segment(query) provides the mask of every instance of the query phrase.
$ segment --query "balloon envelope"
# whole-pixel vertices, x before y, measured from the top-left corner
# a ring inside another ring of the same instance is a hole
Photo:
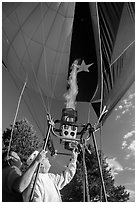
[[[135,18],[135,6],[134,2],[129,3],[117,2],[102,2],[98,3],[92,2],[60,2],[45,2],[41,3],[35,2],[23,2],[15,3],[5,2],[3,5],[3,30],[3,54],[2,59],[7,68],[15,80],[18,79],[24,82],[27,75],[28,77],[28,86],[30,90],[41,91],[44,96],[64,100],[62,95],[66,92],[68,75],[70,72],[69,67],[76,58],[82,58],[86,65],[91,64],[88,68],[88,71],[80,71],[77,76],[78,84],[78,90],[77,101],[86,102],[90,102],[99,118],[104,106],[109,110],[103,120],[104,122],[116,104],[134,81],[134,61]]]

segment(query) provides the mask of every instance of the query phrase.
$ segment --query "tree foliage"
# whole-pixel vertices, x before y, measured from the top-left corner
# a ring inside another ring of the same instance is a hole
[[[23,172],[26,168],[26,161],[29,155],[35,150],[39,148],[40,144],[40,143],[39,139],[34,130],[32,125],[26,120],[28,119],[23,119],[19,121],[16,121],[15,125],[14,125],[12,137],[10,150],[17,152],[20,157],[23,164],[22,166],[22,170]],[[6,151],[8,149],[9,143],[11,136],[12,129],[12,125],[10,125],[10,128],[5,128],[7,129],[3,132],[2,141],[2,147],[3,151]]]
[[[16,122],[13,131],[11,146],[11,150],[17,152],[21,159],[23,163],[22,170],[23,171],[27,168],[26,161],[29,155],[35,150],[41,148],[42,143],[34,130],[33,131],[33,126],[26,120],[28,119],[23,119],[21,120]],[[101,191],[101,186],[100,177],[97,159],[96,156],[94,149],[90,144],[88,147],[89,151],[90,149],[90,155],[86,150],[85,158],[87,170],[88,180],[88,186],[90,198],[91,201],[95,202],[100,201]],[[105,158],[99,150],[99,155],[102,155],[102,169],[105,187],[107,195],[107,198],[109,202],[125,202],[129,200],[129,193],[126,191],[124,186],[115,186],[114,183],[114,179],[111,173],[111,169],[108,168],[108,165]],[[83,169],[82,156],[82,152],[81,152],[78,157],[78,161],[76,174],[75,175],[71,182],[66,187],[65,186],[61,192],[63,201],[68,202],[78,202],[83,201]],[[12,125],[3,132],[2,141],[2,147],[3,151],[7,150],[9,145],[9,141],[11,137]]]
[[[86,163],[88,179],[88,185],[90,201],[96,202],[99,201],[101,196],[103,197],[101,194],[101,185],[100,176],[97,159],[96,156],[94,149],[89,144],[88,148],[89,148],[91,153],[90,155],[87,151],[86,154]],[[83,168],[82,159],[82,155],[81,152],[78,158],[77,170],[75,175],[72,181],[61,191],[62,195],[62,198],[64,202],[82,202],[83,200]],[[106,163],[106,158],[102,156],[102,168],[104,183],[106,191],[107,196],[107,200],[110,202],[124,202],[129,200],[129,193],[126,192],[128,191],[125,191],[125,187],[120,185],[121,186],[115,186],[114,181],[114,179],[112,175],[111,170],[108,166],[107,161]],[[99,154],[101,157],[101,153],[99,150]]]

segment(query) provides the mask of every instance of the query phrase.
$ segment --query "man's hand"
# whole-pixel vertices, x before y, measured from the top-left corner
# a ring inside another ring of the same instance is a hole
[[[42,163],[42,161],[46,156],[47,151],[43,150],[41,150],[38,154],[35,160],[40,163],[41,161]]]
[[[78,154],[79,154],[77,150],[77,147],[73,149],[72,154],[72,158],[76,160],[77,160]]]

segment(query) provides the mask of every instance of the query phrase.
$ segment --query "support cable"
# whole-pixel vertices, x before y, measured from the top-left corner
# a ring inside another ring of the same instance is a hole
[[[29,112],[31,116],[39,130],[42,135],[44,135],[44,133],[41,128],[39,122],[37,118],[36,120],[37,116],[37,113],[36,115],[35,108],[34,109],[33,105],[31,101],[31,98],[28,93],[27,95],[29,99],[29,103],[31,107],[31,109],[29,106],[26,98],[25,97],[24,95],[22,98],[22,99],[28,109]],[[19,93],[19,88],[16,82],[16,81],[10,72],[9,73],[9,74],[12,80],[18,91]]]
[[[29,197],[29,202],[32,202],[33,200],[34,193],[35,189],[36,183],[40,169],[41,163],[39,163],[37,168],[34,181],[32,191],[31,189],[30,199]],[[43,146],[43,150],[46,150],[47,145],[49,137],[50,137],[50,134],[52,125],[49,123],[48,124],[48,128],[47,133],[45,137]]]
[[[98,27],[99,39],[99,46],[100,58],[101,62],[100,60],[101,72],[101,99],[100,114],[100,118],[99,118],[97,123],[99,124],[97,124],[98,126],[101,121],[100,120],[103,114],[107,112],[104,108],[103,110],[103,61],[102,57],[101,44],[101,36],[100,32],[99,17],[98,8],[98,4],[96,1],[96,6],[97,22]],[[104,193],[104,197],[105,201],[107,201],[106,192],[105,188],[104,183],[102,172],[102,150],[103,152],[102,145],[102,130],[101,132],[102,123],[100,126],[100,160],[99,157],[97,150],[96,149],[96,153],[98,161],[100,172],[101,180],[102,184],[100,192],[100,201],[102,201],[102,193]],[[95,148],[97,149],[96,141],[94,135],[94,133],[92,133],[93,141]]]
[[[99,171],[100,175],[101,182],[103,195],[104,197],[104,202],[107,202],[107,196],[104,183],[103,175],[102,171],[101,164],[98,151],[97,145],[94,133],[95,132],[91,131],[93,141],[96,155],[98,162]]]
[[[26,76],[26,78],[25,82],[21,91],[21,94],[20,94],[17,106],[14,119],[11,132],[9,144],[8,146],[7,157],[9,157],[9,153],[10,153],[11,146],[13,135],[14,128],[16,120],[19,110],[20,105],[24,91],[25,90],[28,78],[28,76]]]
[[[46,113],[48,113],[48,110],[43,97],[40,85],[39,84],[38,80],[35,73],[32,61],[32,59],[29,52],[28,47],[26,43],[24,35],[21,26],[20,28],[24,42],[26,49],[26,51],[30,60],[31,64],[31,68],[35,78],[39,93],[42,101],[43,105],[44,108]],[[19,20],[17,14],[16,15],[18,21],[19,27],[20,25]]]
[[[88,176],[87,172],[86,163],[85,159],[86,159],[85,155],[86,141],[87,140],[83,140],[83,144],[81,144],[82,155],[83,163],[83,202],[90,202],[89,190],[88,185],[89,187],[88,182],[88,178],[87,174]]]

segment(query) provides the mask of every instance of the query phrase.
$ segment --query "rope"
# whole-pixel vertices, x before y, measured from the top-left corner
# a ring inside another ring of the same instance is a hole
[[[28,47],[25,40],[23,32],[21,26],[20,28],[24,42],[25,48],[26,46],[26,51],[27,51],[29,59],[30,59],[32,72],[33,72],[36,82],[39,92],[43,105],[44,108],[46,113],[48,113],[48,110],[43,97],[40,86],[38,80],[34,71],[32,60],[29,52]],[[17,13],[16,15],[18,22],[18,23],[20,27],[19,18],[18,20]],[[28,44],[29,46],[29,43]]]
[[[99,39],[99,47],[100,59],[100,63],[101,77],[101,102],[100,111],[100,115],[101,115],[103,103],[103,73],[102,58],[101,43],[100,32],[99,21],[99,17],[98,10],[97,1],[96,3],[96,9],[97,21],[98,31],[99,37],[98,35]],[[89,123],[90,115],[90,107],[89,109],[88,117],[88,121]],[[92,98],[90,101],[91,103]]]
[[[50,35],[50,33],[52,29],[52,27],[54,24],[56,17],[57,13],[54,18],[54,23],[53,21],[52,25],[49,30],[48,35],[44,43],[44,36],[42,35],[43,49],[44,51],[44,64],[45,70],[44,68],[45,72],[45,77],[47,82],[48,88],[49,90],[49,85],[47,76],[48,74],[46,67],[46,56],[45,58],[46,54],[45,46],[47,42]],[[43,32],[44,30],[44,21],[43,18],[44,20],[43,16],[44,18],[42,7],[43,9],[42,5],[42,1],[41,3],[41,11],[42,25],[42,34],[45,33]],[[49,102],[51,100],[48,100],[48,107],[49,113],[50,111],[50,103],[52,102]],[[52,91],[52,95],[53,97],[53,93]]]
[[[92,133],[92,137],[94,145],[96,156],[97,157],[99,170],[101,180],[103,195],[104,193],[104,199],[106,203],[107,201],[107,196],[105,187],[104,182],[103,175],[102,171],[101,164],[98,151],[97,145],[95,137],[94,132],[90,132]]]
[[[30,113],[32,118],[36,124],[42,135],[44,136],[44,134],[41,129],[40,126],[39,122],[38,124],[38,118],[36,121],[35,116],[37,119],[37,115],[35,111],[35,108],[34,108],[32,103],[31,102],[31,96],[30,98],[28,94],[29,102],[30,106],[31,105],[31,109],[30,108],[27,102],[27,101],[23,95],[23,98],[22,98],[25,104],[28,109],[28,110]],[[19,91],[19,88],[15,80],[9,71],[10,76],[14,83],[18,91]],[[33,110],[31,111],[32,108]],[[33,111],[33,113],[31,112]]]
[[[37,180],[40,169],[41,163],[39,163],[37,167],[36,173],[33,185],[33,187],[30,194],[29,202],[32,202],[34,194],[34,192]],[[44,142],[43,146],[43,150],[46,150],[46,145],[47,147],[48,140],[50,136],[51,126],[51,124],[49,124],[48,129]]]
[[[100,111],[100,115],[101,115],[103,103],[103,73],[102,58],[101,43],[100,30],[99,21],[98,6],[96,1],[96,6],[97,20],[98,29],[99,35],[99,48],[100,56],[101,64],[100,62],[101,70],[101,102]]]
[[[53,87],[51,91],[52,91],[51,94],[50,99],[48,101],[48,108],[49,112],[50,112],[52,105],[52,103],[53,99],[52,101],[54,94],[55,90],[57,81],[59,74],[59,72],[60,68],[59,68],[57,72],[56,76],[54,80]],[[54,16],[54,20],[49,30],[49,32],[46,40],[45,43],[44,42],[44,38],[42,38],[43,40],[43,44],[44,54],[45,52],[45,48],[44,44],[45,44],[47,43],[49,37],[52,30],[52,28],[55,22],[57,16],[59,12],[56,12],[56,15]],[[47,73],[46,64],[46,60],[44,60],[45,66],[45,75],[48,83]],[[60,39],[61,39],[61,35],[60,34],[60,38],[58,41],[58,45],[56,49],[56,54],[55,59],[56,61],[57,52],[59,45]],[[41,8],[42,18],[43,19],[42,2],[41,4]],[[42,21],[42,24],[43,26],[42,27],[44,31],[44,24],[43,20]],[[61,6],[62,3],[60,3],[58,9],[59,10]],[[62,29],[63,31],[63,27],[62,25]],[[55,67],[55,63],[54,61],[54,65]],[[64,45],[65,47],[65,42]],[[60,67],[62,66],[58,66]]]
[[[90,102],[91,102],[90,100],[88,107],[89,105],[88,110],[88,114],[87,123],[91,122],[90,121],[90,117],[91,111]]]
[[[99,38],[99,48],[100,58],[100,62],[101,78],[101,99],[100,112],[100,116],[97,123],[96,126],[100,125],[99,124],[99,120],[100,121],[99,119],[103,116],[101,115],[104,114],[105,110],[104,109],[102,113],[103,104],[103,73],[102,58],[101,43],[100,32],[99,21],[98,8],[97,1],[96,3],[96,8],[97,22]],[[104,184],[104,182],[102,172],[102,167],[101,169],[102,163],[102,139],[101,137],[102,135],[100,130],[100,142],[101,158],[99,159],[98,151],[96,154],[97,154],[97,158],[99,163],[99,167],[101,176],[102,183]],[[90,106],[89,104],[88,117],[88,123],[90,119],[91,110],[90,112]],[[96,149],[97,147],[95,139],[93,139],[93,143],[95,147],[96,152],[97,151]],[[101,190],[100,195],[101,193],[100,200],[101,202],[102,200],[102,187],[101,185]],[[105,194],[105,195],[104,195],[106,199],[107,199],[106,197],[106,193],[104,188],[103,191]]]
[[[50,99],[48,101],[48,108],[49,114],[52,106],[52,104],[53,98],[56,86],[57,81],[59,74],[59,73],[61,66],[59,66],[59,69],[57,71],[53,86]],[[45,46],[47,42],[49,37],[52,30],[52,28],[55,22],[57,16],[59,12],[56,12],[56,15],[54,16],[54,20],[49,30],[48,35],[45,42],[44,41],[44,36],[42,35],[43,46],[44,54],[46,57],[46,53]],[[42,26],[42,31],[45,31],[44,30],[44,22],[43,18],[44,20],[43,16],[44,18],[43,12],[42,1],[41,4],[41,10]],[[45,73],[45,77],[47,81],[48,83],[48,78],[47,77],[48,75],[46,67],[46,60],[44,56]],[[58,45],[56,49],[56,54],[55,59],[56,61],[57,52],[58,48],[60,44],[59,44],[61,39],[61,35],[60,34],[60,39],[58,41]],[[58,11],[61,7],[62,2],[61,4],[60,2],[58,9]],[[62,46],[64,50],[65,44],[65,42],[63,46]],[[68,6],[67,9],[66,13],[68,13]],[[62,27],[62,32],[63,30],[63,25]],[[55,65],[55,60],[54,62],[54,67]],[[65,18],[64,21],[63,23],[65,23]],[[45,135],[46,133],[46,129],[45,130]],[[48,84],[47,82],[48,86],[49,86],[49,82]],[[43,32],[41,32],[43,33],[45,32]],[[46,125],[44,126],[46,127]]]
[[[100,63],[101,69],[101,98],[100,113],[100,118],[102,114],[103,104],[103,68],[102,61],[103,61],[102,57],[101,42],[100,29],[99,20],[98,5],[96,1],[96,9],[97,17],[97,21],[99,36],[99,46],[100,58],[101,62],[100,60],[101,65]],[[104,183],[102,172],[102,150],[103,152],[102,147],[102,134],[101,129],[102,125],[100,128],[100,160],[97,152],[98,161],[100,161],[99,166],[101,174],[103,185]],[[105,186],[103,186],[104,189],[102,189],[102,187],[101,185],[100,196],[100,201],[102,201],[102,190],[104,191],[105,197],[107,202],[106,192],[105,191]],[[95,142],[94,140],[94,145],[96,145]],[[98,121],[99,123],[99,118]]]
[[[86,160],[85,155],[85,149],[86,145],[85,140],[84,142],[81,146],[82,153],[83,165],[83,202],[90,202],[89,190],[88,185],[88,181],[87,172],[86,163],[85,158]]]
[[[102,154],[103,148],[102,139],[101,135],[102,137],[102,125],[100,128],[100,134],[99,132],[100,138],[100,162],[101,168],[103,165],[103,159]],[[100,188],[100,201],[102,201],[102,195],[103,191],[102,190],[102,185]]]
[[[19,109],[22,97],[27,83],[28,77],[27,75],[26,78],[26,79],[21,92],[18,102],[15,115],[12,127],[10,139],[8,147],[7,156],[8,157],[9,157],[9,153],[11,148],[11,143],[12,141],[14,128],[15,124]]]
[[[42,25],[42,40],[44,52],[43,56],[44,58],[44,64],[45,70],[44,68],[45,72],[45,76],[47,83],[48,88],[49,90],[49,86],[47,76],[46,62],[46,53],[44,43],[44,34],[43,36],[44,30],[44,22],[43,21],[44,17],[42,16],[44,16],[42,6],[42,1],[40,4],[41,9],[41,13]],[[47,105],[48,107],[48,111],[49,109],[49,100],[48,100],[47,104],[48,103]]]
[[[14,49],[12,42],[10,45],[13,49],[15,51],[16,57],[17,57],[19,61],[22,66],[22,68],[24,68],[24,64],[23,66],[22,61],[25,55],[25,52],[23,57],[21,61],[20,59],[21,58],[19,58],[17,53],[16,52],[15,47]],[[18,23],[20,27],[18,31],[18,32],[21,31],[23,33],[20,25],[18,17],[17,16],[18,22]],[[44,110],[45,108],[46,112],[48,112],[48,108],[47,110],[46,106],[47,105],[44,105]],[[42,96],[42,94],[40,94],[42,99],[42,102],[45,104],[44,102],[44,100]],[[35,74],[36,73],[34,73],[35,79],[36,77],[37,87],[38,85],[37,79]],[[24,41],[25,43],[24,35],[22,34]],[[31,62],[32,62],[30,55],[29,55]],[[25,69],[22,70],[26,73]],[[28,47],[27,46],[25,42],[26,48]],[[27,51],[29,54],[28,50],[28,48]],[[15,37],[17,35],[16,33]],[[16,75],[16,73],[13,74]],[[7,37],[6,33],[5,34]],[[34,72],[34,70],[32,71]],[[33,67],[33,64],[32,65]],[[14,82],[15,84],[15,81]]]
[[[133,43],[134,45],[135,41],[134,41],[130,43],[121,53],[110,65],[110,67],[123,55],[130,46],[132,46]]]
[[[53,97],[55,90],[57,81],[59,74],[59,72],[61,68],[61,66],[60,66],[57,72],[53,85],[53,90],[51,99],[53,98]],[[62,27],[62,33],[63,31],[63,27],[65,24],[66,17],[65,19],[64,17],[64,21]],[[60,36],[60,40],[59,38],[58,43],[57,49],[58,49],[61,38],[61,34]],[[67,5],[67,8],[66,13],[68,13],[69,7],[69,5]],[[65,45],[65,41],[64,44],[61,46],[63,47],[62,50],[64,50]],[[51,100],[50,105],[50,110],[52,105],[52,100]],[[61,4],[58,6],[61,7],[62,1]],[[56,55],[57,57],[57,53],[56,51]],[[55,57],[55,59],[56,59],[56,58]],[[59,63],[60,63],[60,62],[59,61]],[[55,66],[55,65],[54,64],[54,66]]]

